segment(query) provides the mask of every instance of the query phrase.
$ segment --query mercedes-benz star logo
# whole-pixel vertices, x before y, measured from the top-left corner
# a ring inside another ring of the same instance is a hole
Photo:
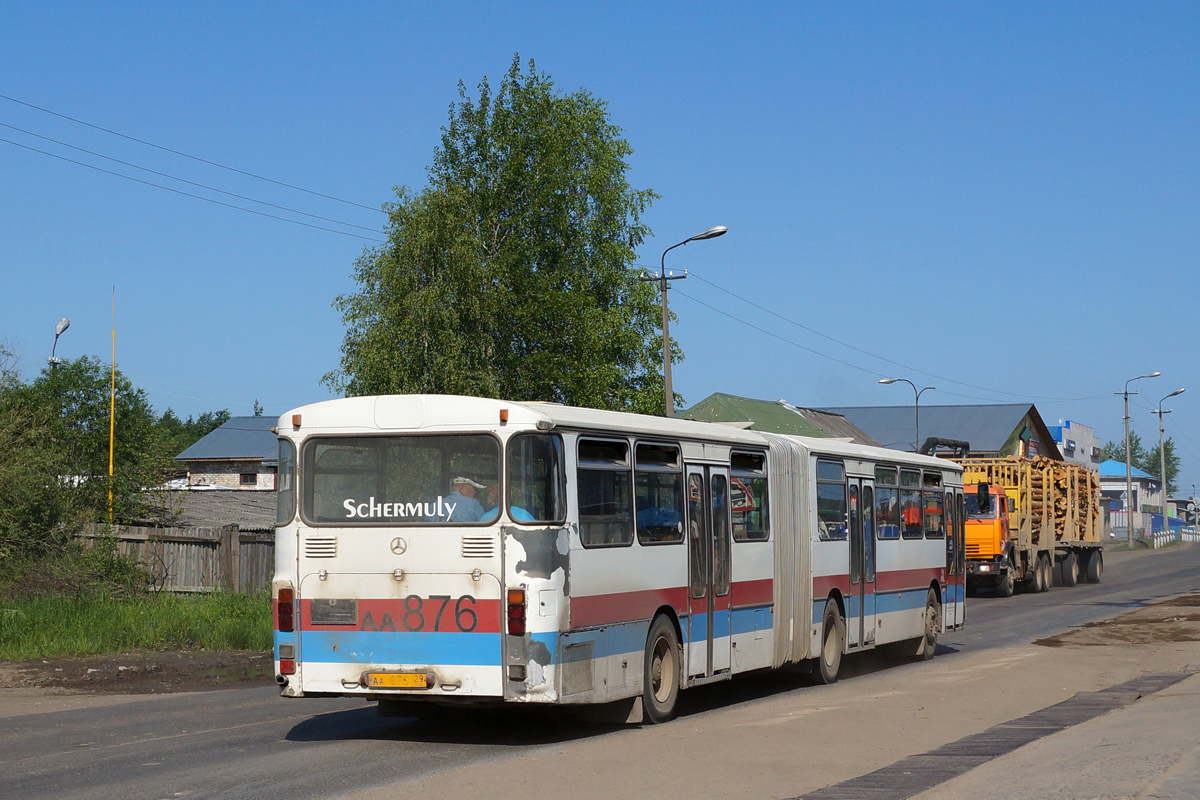
[[[390,548],[393,553],[399,555],[404,553],[407,548],[407,543],[400,537],[396,537],[391,542]]]

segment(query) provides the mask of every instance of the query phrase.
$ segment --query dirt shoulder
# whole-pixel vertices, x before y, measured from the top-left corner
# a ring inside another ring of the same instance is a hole
[[[270,654],[250,651],[184,651],[180,652],[140,652],[124,654],[11,662],[0,662],[0,690],[41,690],[51,694],[72,693],[137,695],[190,691],[202,691],[273,684],[273,664]]]

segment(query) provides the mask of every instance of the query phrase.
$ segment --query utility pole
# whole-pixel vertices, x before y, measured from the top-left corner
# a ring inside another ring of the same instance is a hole
[[[1131,549],[1134,545],[1133,510],[1132,479],[1130,453],[1130,430],[1129,397],[1131,393],[1128,388],[1130,383],[1140,379],[1157,377],[1162,374],[1158,370],[1130,379],[1126,381],[1123,392],[1114,392],[1114,394],[1124,394],[1124,415],[1126,462],[1126,487],[1125,510],[1127,534],[1127,544]],[[1132,394],[1139,394],[1135,390]]]
[[[674,416],[674,400],[671,373],[669,321],[668,301],[667,297],[668,281],[686,278],[687,272],[681,275],[668,275],[665,269],[665,255],[671,250],[694,241],[700,241],[719,237],[727,232],[726,226],[714,226],[668,248],[663,252],[660,264],[660,277],[647,276],[641,279],[645,281],[656,281],[660,283],[661,291],[663,351],[664,393],[665,417]]]

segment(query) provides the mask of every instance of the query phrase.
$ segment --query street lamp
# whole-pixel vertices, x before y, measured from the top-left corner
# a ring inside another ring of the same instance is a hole
[[[659,281],[661,289],[664,379],[665,415],[671,417],[674,411],[674,402],[671,372],[667,291],[668,281],[685,278],[688,273],[678,276],[668,276],[665,270],[665,254],[673,249],[693,241],[700,241],[714,238],[724,235],[727,231],[727,227],[718,225],[710,228],[670,247],[663,252],[660,265],[661,269],[659,278],[649,277],[642,280]]]
[[[914,452],[918,452],[920,448],[919,429],[919,400],[920,396],[924,391],[937,389],[935,387],[929,386],[918,389],[914,383],[906,379],[898,378],[883,378],[877,382],[881,384],[892,384],[898,382],[908,383],[913,389],[915,394],[914,407],[915,435],[914,448]]]
[[[56,323],[55,330],[55,337],[52,349],[52,354],[47,361],[53,366],[55,366],[62,361],[57,359],[55,355],[58,338],[70,327],[70,320],[67,318],[62,318]]]
[[[1163,415],[1172,411],[1162,409],[1162,402],[1169,398],[1177,396],[1185,392],[1186,388],[1180,388],[1160,400],[1158,406],[1158,410],[1154,413],[1158,414],[1160,425],[1160,466],[1161,486],[1163,494],[1162,511],[1163,518],[1164,532],[1169,533],[1169,525],[1167,521],[1167,512],[1166,508],[1168,496],[1165,460],[1164,433]]]
[[[1128,399],[1130,392],[1128,387],[1131,382],[1141,379],[1158,377],[1162,374],[1159,370],[1126,380],[1124,390],[1115,394],[1124,394],[1124,413],[1126,462],[1126,488],[1125,509],[1127,533],[1127,543],[1131,548],[1134,544],[1134,539],[1132,519],[1132,479],[1130,453],[1130,420]]]

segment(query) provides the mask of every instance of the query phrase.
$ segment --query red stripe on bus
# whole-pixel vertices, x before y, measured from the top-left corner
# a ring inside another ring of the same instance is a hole
[[[570,627],[575,628],[649,619],[660,606],[667,605],[673,607],[677,613],[687,613],[687,587],[668,588],[587,596],[573,596],[570,600]]]
[[[924,590],[935,580],[944,585],[946,578],[944,566],[905,570],[881,571],[876,574],[875,592],[893,592],[909,590]],[[813,597],[818,600],[828,596],[835,588],[844,595],[850,592],[849,576],[845,574],[828,576],[817,576],[813,578]]]
[[[849,594],[849,578],[847,574],[839,574],[841,575],[821,576],[814,576],[813,581],[813,596],[814,600],[820,600],[826,597],[835,589],[839,591],[844,595]]]
[[[501,633],[501,601],[497,599],[455,598],[423,598],[415,597],[398,599],[357,599],[357,621],[354,625],[314,624],[312,620],[312,600],[300,600],[299,629],[325,631],[436,632]]]
[[[946,576],[944,567],[927,568],[879,572],[877,575],[876,592],[892,592],[906,590],[925,590],[935,580],[944,585]]]
[[[768,605],[773,603],[773,579],[765,579],[761,580],[743,581],[733,583],[732,594],[734,608],[754,605]]]

